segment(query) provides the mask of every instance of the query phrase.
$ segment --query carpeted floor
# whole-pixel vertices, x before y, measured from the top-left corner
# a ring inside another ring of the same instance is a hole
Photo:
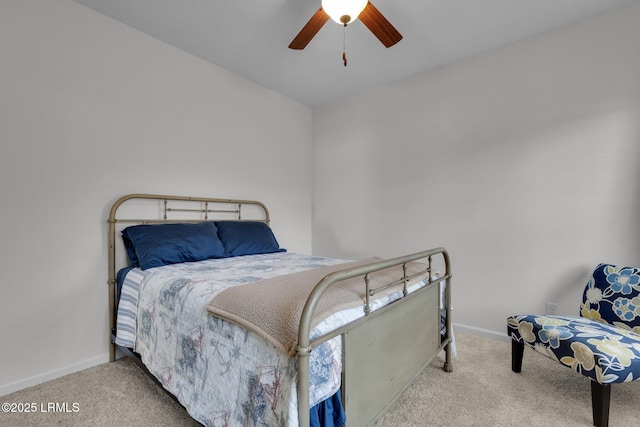
[[[375,427],[476,426],[482,427],[497,426],[557,427],[592,426],[589,380],[526,348],[522,374],[515,374],[510,370],[510,343],[462,333],[456,333],[458,356],[453,360],[454,372],[446,373],[441,369],[443,358],[439,356],[423,373],[375,423]],[[184,409],[169,397],[130,360],[125,359],[112,363],[99,366],[1,397],[0,403],[35,404],[35,412],[16,414],[0,412],[0,426],[89,426],[96,427],[121,425],[142,427],[171,426],[197,426]],[[615,384],[612,389],[610,427],[636,425],[640,419],[640,383]],[[54,408],[47,410],[50,402],[69,412],[56,412]]]

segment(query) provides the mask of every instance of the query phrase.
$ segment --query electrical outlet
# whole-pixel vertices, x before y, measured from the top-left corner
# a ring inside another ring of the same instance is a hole
[[[558,305],[557,303],[547,302],[546,305],[546,314],[549,315],[557,315],[558,313]]]

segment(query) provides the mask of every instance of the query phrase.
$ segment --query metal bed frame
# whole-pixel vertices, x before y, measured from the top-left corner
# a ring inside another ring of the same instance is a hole
[[[335,272],[328,275],[317,284],[307,301],[300,320],[297,351],[298,365],[298,414],[300,427],[309,427],[309,356],[313,348],[337,336],[342,335],[343,355],[342,395],[348,426],[357,427],[372,424],[402,393],[440,351],[445,350],[444,370],[450,373],[453,369],[451,359],[453,338],[451,326],[451,268],[449,255],[444,248],[437,248]],[[116,326],[117,270],[125,266],[123,243],[116,241],[116,234],[127,225],[180,222],[197,222],[226,220],[270,222],[269,210],[262,202],[249,200],[157,195],[153,194],[130,194],[120,198],[111,206],[108,221],[109,314],[111,333],[110,360],[114,361],[116,357],[115,330]],[[331,286],[338,286],[341,281],[360,276],[362,276],[366,294],[365,316],[323,336],[310,340],[311,323],[314,311],[323,293]],[[388,305],[373,311],[369,307],[370,298],[382,289],[369,290],[369,274],[383,269],[398,267],[399,279],[383,287],[398,286],[403,292],[403,297]],[[407,284],[414,276],[425,273],[430,277],[427,285],[411,293],[407,293]],[[407,276],[406,264],[413,261],[424,263],[425,269],[413,276]],[[445,270],[434,279],[433,261],[437,257]],[[440,282],[445,282],[444,307],[440,304]],[[440,334],[442,309],[445,314],[445,335]],[[128,349],[122,349],[125,354],[133,355]]]

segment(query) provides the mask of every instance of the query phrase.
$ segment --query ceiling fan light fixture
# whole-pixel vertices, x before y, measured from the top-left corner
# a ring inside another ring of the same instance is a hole
[[[367,6],[368,0],[322,0],[322,9],[337,23],[346,25],[354,21],[364,9]]]
[[[289,45],[289,49],[303,50],[330,18],[336,22],[344,25],[346,31],[346,25],[357,19],[375,35],[387,48],[392,46],[399,42],[403,37],[373,4],[367,0],[322,0],[322,5],[313,15],[300,31]]]

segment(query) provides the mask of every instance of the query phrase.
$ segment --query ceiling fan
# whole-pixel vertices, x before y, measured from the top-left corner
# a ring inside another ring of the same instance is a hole
[[[359,18],[362,23],[388,48],[394,45],[402,39],[402,36],[372,3],[367,0],[322,0],[322,5],[315,13],[289,45],[288,47],[292,49],[304,49],[311,40],[330,18],[346,27],[350,23]]]

